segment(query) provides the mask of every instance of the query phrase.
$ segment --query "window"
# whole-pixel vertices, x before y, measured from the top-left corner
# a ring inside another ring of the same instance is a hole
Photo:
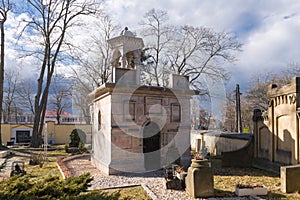
[[[181,109],[179,104],[171,104],[171,122],[180,122],[181,120]]]
[[[98,130],[102,129],[101,128],[101,111],[99,109],[98,116]]]
[[[134,121],[136,117],[136,102],[134,101],[126,101],[122,104],[124,105],[123,109],[124,119],[125,121],[129,121],[133,120]]]
[[[145,97],[145,106],[144,113],[145,115],[152,114],[161,114],[162,112],[162,99],[158,97]]]

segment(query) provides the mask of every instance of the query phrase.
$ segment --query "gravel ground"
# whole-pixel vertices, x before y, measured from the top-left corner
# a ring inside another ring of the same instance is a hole
[[[193,200],[185,191],[165,189],[165,181],[163,177],[163,171],[159,170],[154,172],[142,174],[131,174],[129,173],[121,175],[111,175],[109,176],[103,173],[93,166],[90,161],[90,156],[85,156],[70,160],[65,162],[70,171],[73,176],[77,176],[83,173],[90,172],[94,178],[92,185],[90,189],[104,189],[111,188],[128,186],[137,185],[142,185],[147,187],[154,195],[153,199],[164,200]],[[213,199],[224,200],[237,200],[258,199],[255,197],[236,197],[234,198],[209,198],[209,200],[215,200]]]
[[[91,163],[89,160],[89,156],[86,156],[72,160],[65,162],[70,171],[73,176],[77,176],[83,173],[89,172],[93,175],[94,179],[92,182],[92,185],[90,189],[100,189],[117,187],[121,187],[133,185],[146,185],[155,195],[159,200],[169,200],[173,199],[180,200],[189,200],[194,198],[189,197],[185,191],[173,190],[167,190],[164,185],[165,181],[163,177],[163,171],[161,170],[149,173],[141,174],[130,174],[130,173],[119,175],[113,175],[109,176],[103,173],[91,165]]]

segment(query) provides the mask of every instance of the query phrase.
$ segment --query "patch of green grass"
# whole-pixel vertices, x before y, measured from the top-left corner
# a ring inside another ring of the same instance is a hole
[[[116,200],[151,200],[151,198],[147,196],[146,192],[145,192],[141,186],[135,186],[137,187],[132,187],[116,189],[99,190],[95,190],[88,192],[82,193],[78,196],[75,198],[71,198],[70,200],[72,199],[77,200]]]
[[[12,149],[13,155],[26,160],[26,164],[25,169],[27,173],[26,178],[26,182],[33,183],[40,183],[44,181],[49,179],[49,177],[55,177],[59,176],[59,179],[56,184],[52,184],[53,186],[58,185],[59,181],[63,181],[60,171],[57,167],[56,158],[57,156],[61,156],[68,155],[64,150],[63,146],[60,146],[47,152],[47,162],[44,162],[42,168],[38,165],[27,165],[30,158],[30,155],[35,154],[43,153],[42,149],[35,149],[23,147]],[[132,187],[116,189],[98,190],[83,192],[76,196],[71,196],[62,198],[60,199],[73,200],[117,200],[121,199],[126,200],[149,200],[151,199],[140,185],[136,187]],[[13,180],[14,183],[9,184],[19,184],[19,186],[24,185],[19,183],[18,179],[14,180],[14,178],[12,179],[5,180],[6,182],[0,182],[0,186],[9,185],[5,183]],[[45,197],[42,198],[36,197],[36,199],[51,199],[51,196]],[[0,196],[4,195],[4,191],[0,190]],[[42,188],[42,185],[33,187],[37,188]],[[51,190],[51,184],[46,190]],[[20,196],[17,198],[24,200],[24,198]],[[50,184],[52,181],[45,181]]]
[[[15,157],[19,157],[26,160],[26,162],[25,169],[28,175],[33,178],[37,177],[39,178],[49,176],[60,176],[60,178],[62,178],[61,174],[57,166],[56,161],[56,157],[58,156],[62,156],[67,155],[64,150],[63,146],[59,145],[61,146],[54,146],[47,151],[47,155],[45,154],[44,153],[43,149],[39,148],[37,149],[25,147],[13,148],[11,151]],[[45,159],[41,168],[39,165],[30,165],[28,164],[30,159],[32,155],[37,155],[42,153]]]
[[[50,162],[45,162],[41,168],[39,165],[26,165],[26,168],[27,174],[31,176],[32,177],[37,177],[54,176],[60,176],[61,179],[62,177],[62,176],[57,166],[56,162],[52,161],[53,162],[48,161]]]

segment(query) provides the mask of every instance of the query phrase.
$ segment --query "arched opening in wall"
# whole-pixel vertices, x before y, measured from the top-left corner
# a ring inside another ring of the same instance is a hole
[[[98,132],[101,128],[101,112],[99,109],[98,116]]]
[[[153,171],[161,168],[161,155],[160,151],[161,145],[161,134],[159,126],[154,122],[149,121],[144,124],[143,129],[143,143],[144,163],[145,169],[148,171]]]

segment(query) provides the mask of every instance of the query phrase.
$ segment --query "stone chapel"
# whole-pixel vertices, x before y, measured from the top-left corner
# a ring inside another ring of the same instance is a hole
[[[144,46],[142,38],[137,37],[132,32],[125,28],[120,35],[108,40],[108,43],[112,51],[112,74],[110,82],[105,83],[96,89],[89,95],[92,125],[92,151],[91,160],[94,166],[107,174],[114,174],[124,172],[132,172],[136,173],[156,170],[175,162],[180,162],[180,166],[189,166],[190,162],[190,98],[195,92],[189,89],[188,77],[171,74],[168,87],[163,87],[144,85],[140,84],[141,51]]]

